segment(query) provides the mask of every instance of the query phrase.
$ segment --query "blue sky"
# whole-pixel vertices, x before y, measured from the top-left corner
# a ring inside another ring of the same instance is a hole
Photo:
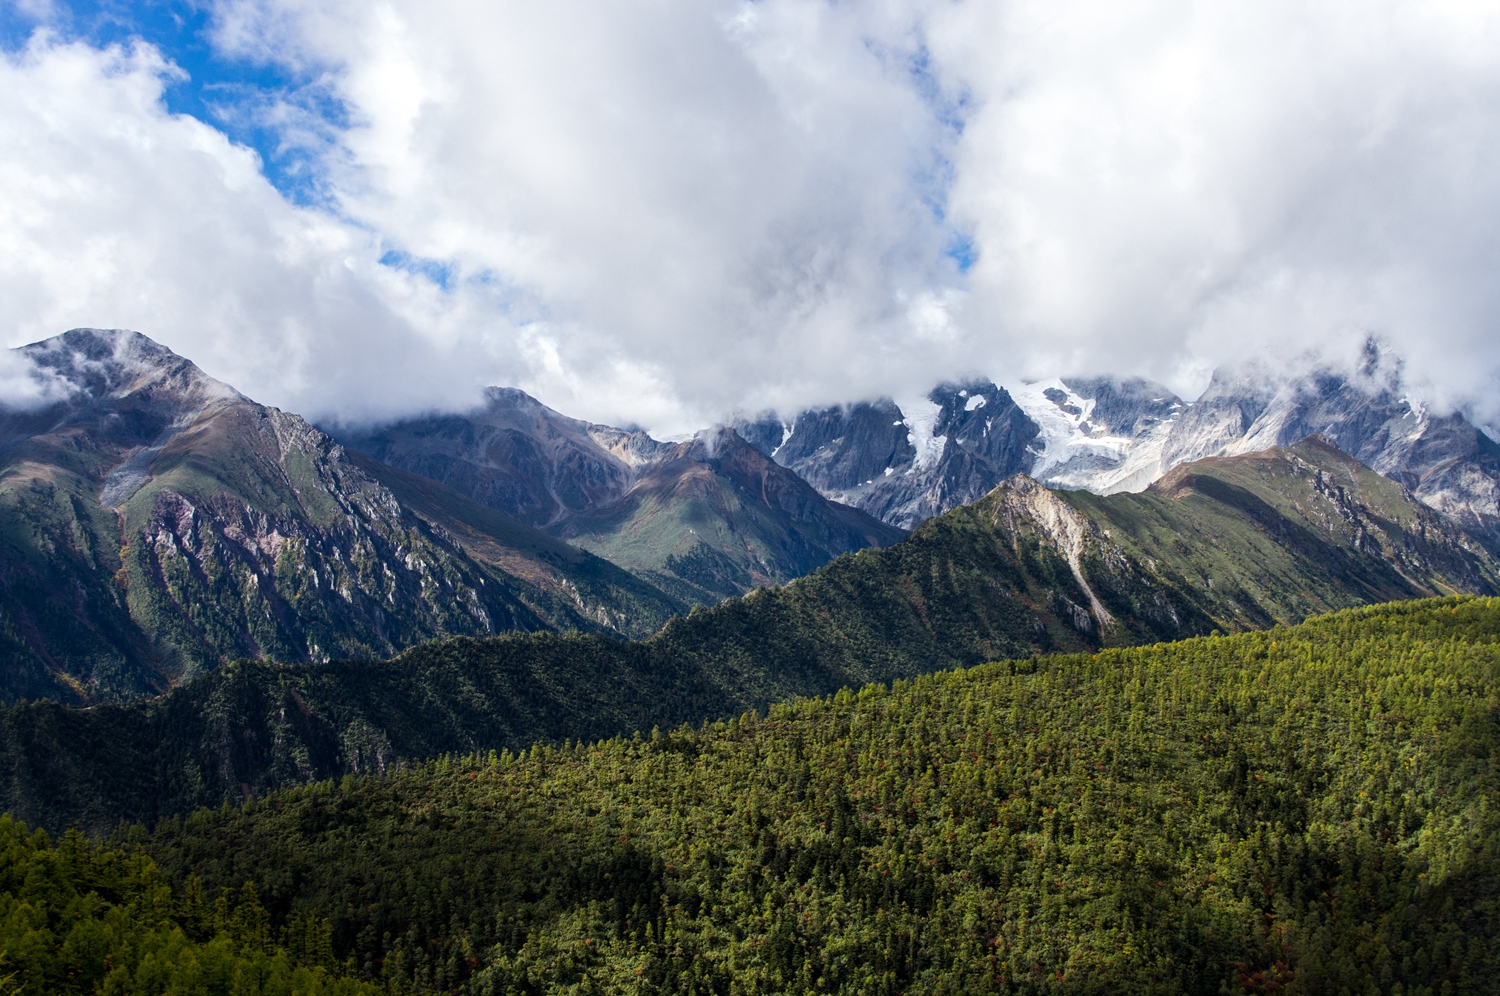
[[[220,130],[236,142],[254,149],[261,157],[265,175],[285,196],[299,203],[325,203],[316,153],[286,141],[284,131],[265,119],[264,110],[270,102],[291,101],[336,129],[348,124],[343,105],[317,85],[316,76],[293,74],[285,64],[224,55],[213,45],[212,4],[139,0],[132,2],[54,2],[39,16],[14,3],[0,3],[0,38],[10,52],[25,46],[35,30],[44,29],[61,39],[102,47],[143,42],[154,46],[183,73],[165,88],[164,101],[169,112],[190,115]]]

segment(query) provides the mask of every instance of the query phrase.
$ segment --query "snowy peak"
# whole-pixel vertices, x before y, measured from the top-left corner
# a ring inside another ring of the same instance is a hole
[[[1039,428],[1040,446],[1035,450],[1037,458],[1029,472],[1035,479],[1053,487],[1090,490],[1103,494],[1142,490],[1162,473],[1161,450],[1171,426],[1185,406],[1168,388],[1145,380],[1095,377],[1045,380],[1023,385],[1015,390],[1016,401]]]
[[[907,529],[951,507],[978,499],[1007,476],[1028,469],[1033,458],[1027,449],[1037,431],[1007,392],[988,380],[942,384],[924,396],[870,401],[801,412],[777,438],[783,423],[772,415],[733,423],[742,436],[781,465],[796,472],[827,497],[864,510],[890,524]]]
[[[1401,381],[1399,366],[1371,349],[1366,350],[1364,361],[1352,374],[1322,369],[1295,376],[1275,378],[1254,367],[1217,371],[1208,389],[1175,423],[1163,449],[1162,470],[1202,457],[1243,454],[1289,444],[1317,434],[1379,473],[1404,484],[1424,503],[1456,518],[1469,529],[1500,539],[1500,447],[1459,413],[1435,416],[1408,394]]]

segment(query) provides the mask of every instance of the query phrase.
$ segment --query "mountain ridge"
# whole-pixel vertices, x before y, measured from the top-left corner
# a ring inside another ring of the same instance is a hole
[[[0,708],[0,796],[6,809],[33,824],[107,829],[122,819],[145,820],[421,757],[608,736],[735,715],[794,697],[1042,653],[1086,651],[1294,623],[1313,613],[1370,603],[1462,592],[1500,592],[1500,563],[1450,521],[1326,442],[1310,440],[1288,450],[1199,462],[1154,492],[1108,496],[1052,490],[1019,476],[976,503],[928,520],[901,544],[846,555],[786,586],[762,589],[674,619],[646,641],[627,642],[601,635],[520,634],[424,644],[392,659],[301,664],[240,661],[139,704],[80,710],[45,701]]]
[[[645,433],[567,418],[518,389],[490,388],[483,406],[464,412],[424,416],[357,430],[333,430],[347,445],[389,465],[442,482],[487,505],[510,513],[632,570],[686,603],[706,605],[764,584],[786,582],[850,550],[893,542],[903,533],[811,489],[798,476],[769,461],[751,468],[760,454],[723,426],[678,443],[659,442]]]
[[[589,560],[536,560],[544,537],[513,547],[524,526],[506,527],[515,556],[533,561],[533,581],[471,558],[452,534],[404,506],[338,444],[297,416],[259,405],[138,332],[78,329],[19,351],[60,392],[36,410],[0,410],[0,502],[5,526],[0,542],[0,695],[97,699],[150,694],[226,659],[244,656],[300,660],[390,653],[431,637],[508,629],[609,628],[634,611],[626,631],[643,636],[684,606],[621,570]],[[590,605],[559,581],[581,569],[598,604]],[[554,579],[551,585],[534,584],[537,573]]]

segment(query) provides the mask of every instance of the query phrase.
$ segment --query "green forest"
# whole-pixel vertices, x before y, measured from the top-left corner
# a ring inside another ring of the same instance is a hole
[[[498,993],[1375,993],[1406,996],[1494,992],[1500,972],[1500,742],[1500,599],[1455,597],[1350,610],[1260,632],[994,663],[778,705],[761,714],[599,741],[441,758],[380,776],[346,776],[116,832],[99,846],[69,834],[57,848],[7,822],[3,930],[8,985],[37,978],[108,992],[216,991],[172,988],[164,965],[198,965],[233,992],[348,991]]]
[[[277,930],[250,884],[220,893],[211,903],[195,879],[176,888],[156,864],[139,850],[95,846],[76,831],[68,832],[55,847],[44,830],[31,832],[8,817],[0,817],[0,994],[73,994],[106,993],[118,996],[177,994],[293,996],[375,996],[382,988],[352,977],[349,966],[335,962],[327,920],[295,915]]]
[[[1495,562],[1386,480],[1314,439],[1285,451],[1200,464],[1165,479],[1173,492],[1103,497],[1046,491],[1014,481],[980,502],[929,520],[900,545],[843,556],[792,584],[758,590],[673,620],[649,639],[629,642],[598,634],[521,634],[427,642],[390,659],[320,662],[233,661],[150,700],[80,709],[42,701],[0,706],[0,810],[56,833],[75,823],[92,834],[107,833],[122,819],[145,822],[349,773],[380,773],[404,761],[583,740],[763,711],[778,701],[1041,653],[1086,651],[1302,621],[1309,613],[1455,591],[1494,594]],[[1043,499],[1058,515],[1090,510],[1076,572],[1029,508]],[[1082,607],[1098,601],[1100,618]]]

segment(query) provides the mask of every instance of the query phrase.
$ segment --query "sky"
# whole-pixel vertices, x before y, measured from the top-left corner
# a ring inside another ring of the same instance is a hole
[[[569,415],[674,434],[742,413],[920,393],[943,379],[987,375],[1003,384],[1072,373],[1149,376],[1191,399],[1223,363],[1347,363],[1372,335],[1402,359],[1411,391],[1495,426],[1500,414],[1500,3],[1171,0],[639,0],[422,0],[0,0],[0,288],[12,347],[79,326],[136,328],[254,398],[319,420],[357,422],[474,404],[486,384],[517,385]],[[0,393],[22,391],[13,371],[0,368]]]

